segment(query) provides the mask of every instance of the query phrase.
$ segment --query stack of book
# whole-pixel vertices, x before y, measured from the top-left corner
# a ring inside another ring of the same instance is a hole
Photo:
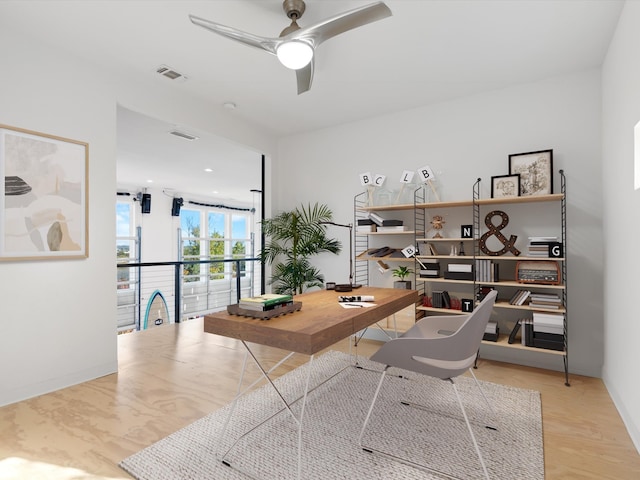
[[[539,317],[536,312],[533,319],[528,319],[524,318],[517,321],[509,336],[508,343],[514,343],[518,332],[521,330],[521,344],[527,346],[560,351],[564,350],[564,315],[556,315],[552,318]]]
[[[424,243],[419,243],[418,246],[419,254],[425,256],[437,256],[440,254],[439,253],[435,246],[432,242],[422,242]]]
[[[438,278],[440,275],[440,265],[438,259],[420,259],[420,263],[421,267],[419,271],[419,278]]]
[[[492,341],[497,342],[499,335],[499,328],[497,322],[489,322],[486,328],[483,336],[483,340],[488,341]]]
[[[495,289],[494,288],[489,286],[480,286],[478,290],[477,297],[477,301],[479,302],[483,300],[489,292],[490,292]]]
[[[403,221],[395,219],[385,219],[376,213],[374,212],[369,212],[369,218],[379,227],[403,227]],[[376,231],[382,231],[378,228],[377,228]]]
[[[531,296],[531,291],[527,290],[520,289],[516,291],[516,292],[511,298],[508,302],[512,305],[524,305],[525,301]]]
[[[473,264],[457,263],[449,263],[447,266],[447,270],[444,274],[444,279],[461,280],[473,280]]]
[[[530,296],[530,301],[529,306],[532,308],[546,309],[553,310],[558,310],[562,305],[562,300],[558,294],[552,294],[532,293]]]
[[[564,314],[534,312],[531,324],[531,344],[535,347],[562,351],[564,348]]]
[[[550,237],[529,237],[528,252],[528,256],[533,257],[547,258],[552,257],[556,257],[560,255],[551,255],[552,249],[556,246],[561,245],[558,240],[558,237],[548,236]]]
[[[376,226],[376,230],[375,231],[380,233],[399,232],[408,231],[408,227],[404,225],[384,225],[382,226]]]
[[[293,304],[293,298],[291,295],[279,294],[263,294],[263,295],[252,297],[241,298],[238,304],[239,307],[243,309],[255,311],[268,311],[273,310]]]
[[[370,233],[376,231],[376,225],[371,218],[365,218],[363,219],[357,219],[356,232],[359,233]]]
[[[481,282],[499,282],[499,264],[487,259],[476,259],[476,269],[475,267],[476,275],[476,281]]]
[[[447,309],[451,308],[451,299],[447,291],[432,291],[432,306],[436,308],[447,308]]]

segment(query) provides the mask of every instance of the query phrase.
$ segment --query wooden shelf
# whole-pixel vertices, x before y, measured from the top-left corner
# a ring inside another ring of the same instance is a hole
[[[413,210],[414,208],[425,209],[450,208],[455,207],[466,207],[474,205],[472,200],[461,200],[457,201],[430,202],[426,203],[404,204],[378,206],[362,207],[357,210],[362,211],[373,212],[382,211],[390,211]],[[517,204],[530,203],[559,201],[564,198],[564,194],[563,193],[553,194],[530,196],[499,198],[480,199],[476,201],[477,205]]]
[[[499,301],[494,304],[494,308],[499,308],[519,310],[528,311],[537,311],[553,313],[566,313],[566,309],[564,307],[557,309],[532,308],[528,305],[513,305],[508,303],[508,301]]]
[[[443,315],[457,314],[458,315],[468,314],[470,312],[462,312],[461,310],[441,308],[431,307],[421,305],[416,307],[416,310],[424,311],[437,312],[442,314]]]
[[[406,230],[408,231],[395,231],[377,232],[379,231],[373,232],[359,232],[358,235],[405,235],[409,234],[414,235],[416,232],[412,230],[410,231]]]
[[[532,351],[547,354],[553,354],[561,356],[565,355],[565,351],[560,351],[554,350],[535,347],[526,346],[521,344],[519,339],[515,342],[511,344],[508,343],[508,335],[500,335],[497,342],[483,340],[481,344],[486,345],[494,346],[502,348],[507,348],[521,350]]]
[[[490,256],[484,255],[475,257],[476,259],[504,261],[565,261],[565,257],[543,257],[521,256],[506,255],[496,256]]]
[[[414,263],[414,258],[401,257],[397,257],[385,256],[379,257],[369,256],[363,253],[356,257],[356,260],[361,261],[375,261],[382,260],[386,262],[389,261],[405,262],[409,262]]]
[[[452,242],[469,241],[473,241],[476,239],[472,238],[416,238],[416,241],[429,242]]]
[[[452,260],[456,259],[463,260],[472,260],[475,258],[479,258],[468,255],[417,255],[416,258],[419,259],[435,259]]]
[[[446,279],[442,277],[432,278],[426,278],[416,277],[416,282],[435,283],[440,283],[463,284],[467,284],[472,285],[475,283],[471,280],[460,280]]]

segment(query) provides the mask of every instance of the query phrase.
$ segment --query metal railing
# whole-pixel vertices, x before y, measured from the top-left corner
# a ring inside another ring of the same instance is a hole
[[[242,257],[240,258],[174,261],[166,262],[137,262],[117,263],[118,331],[140,330],[165,323],[179,322],[225,308],[229,304],[237,303],[241,297],[259,295],[261,287],[262,266],[260,258]],[[211,265],[232,264],[223,268],[224,272],[212,271]],[[187,274],[184,269],[199,264],[198,273]]]

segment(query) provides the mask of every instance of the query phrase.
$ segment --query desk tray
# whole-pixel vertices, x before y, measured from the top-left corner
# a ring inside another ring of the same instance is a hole
[[[302,306],[302,302],[294,302],[292,304],[271,310],[265,311],[258,311],[241,308],[238,304],[228,305],[227,308],[227,312],[232,315],[242,316],[267,320],[271,318],[301,310]]]

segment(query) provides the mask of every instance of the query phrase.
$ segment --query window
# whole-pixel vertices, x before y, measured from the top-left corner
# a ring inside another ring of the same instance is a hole
[[[218,212],[208,212],[208,225],[209,253],[211,259],[225,259],[225,215]],[[216,263],[210,265],[210,279],[220,279],[224,278],[225,267],[225,263]]]
[[[251,221],[250,213],[233,213],[203,208],[202,210],[188,209],[183,208],[180,213],[183,247],[183,260],[215,260],[244,258],[250,251],[250,229]],[[238,266],[234,263],[221,263],[210,263],[208,271],[210,280],[220,280],[226,277],[237,275]],[[204,268],[200,270],[200,265],[188,265],[184,267],[185,281],[198,281],[203,280]],[[241,262],[239,266],[241,276],[246,276],[246,262]],[[201,232],[207,232],[203,236]]]
[[[182,236],[182,253],[184,261],[197,260],[201,260],[201,213],[197,210],[185,209],[181,209],[180,214],[180,221]],[[200,281],[200,264],[186,264],[183,269],[184,281],[187,282]]]
[[[136,245],[135,238],[133,234],[134,228],[134,216],[131,202],[116,202],[116,252],[117,262],[125,263],[136,260]],[[130,269],[126,268],[117,268],[117,289],[129,289],[131,286],[130,282],[131,278]]]
[[[231,249],[233,258],[241,258],[246,257],[249,252],[249,224],[247,216],[234,214],[231,219],[232,223],[232,237],[231,241],[232,247]],[[239,262],[240,272],[240,276],[246,276],[246,262]],[[234,263],[232,268],[234,275],[239,275],[236,271],[237,265]]]

